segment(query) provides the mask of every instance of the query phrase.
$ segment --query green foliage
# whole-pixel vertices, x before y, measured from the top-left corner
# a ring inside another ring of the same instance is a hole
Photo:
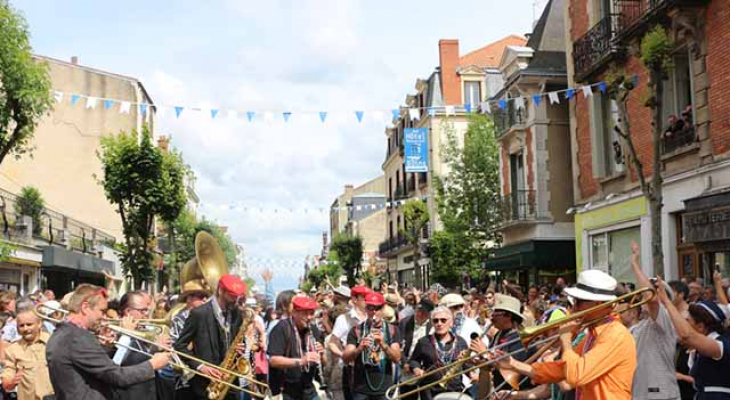
[[[251,293],[252,288],[256,285],[256,281],[254,278],[248,277],[244,277],[243,280],[246,285],[248,293]]]
[[[41,117],[46,114],[52,105],[51,86],[47,65],[34,61],[30,44],[28,27],[24,18],[10,6],[7,0],[0,0],[0,60],[0,164],[9,153],[18,158],[32,151],[32,140],[35,128]]]
[[[408,228],[407,230],[400,229],[400,233],[405,237],[407,241],[413,245],[418,245],[420,238],[420,233],[422,229],[429,221],[430,217],[425,203],[421,201],[408,201],[403,207],[403,211],[405,222]]]
[[[0,262],[4,262],[8,261],[13,252],[17,250],[17,246],[11,244],[11,243],[4,241],[0,240]]]
[[[342,274],[342,269],[337,263],[331,262],[329,263],[325,263],[317,267],[310,270],[307,276],[307,281],[311,283],[313,287],[321,288],[325,287],[327,278],[329,278],[329,282],[336,282]]]
[[[154,242],[152,229],[155,217],[159,217],[164,221],[174,221],[185,207],[186,199],[183,182],[185,168],[180,154],[172,152],[165,152],[153,145],[148,127],[144,125],[141,136],[135,131],[131,133],[122,132],[118,135],[101,138],[102,151],[99,156],[103,166],[103,178],[100,182],[104,189],[107,199],[116,206],[121,218],[125,240],[124,252],[121,257],[125,273],[131,274],[137,287],[154,277],[154,271],[152,267]]]
[[[672,59],[671,55],[674,47],[673,40],[668,36],[666,31],[661,25],[656,26],[643,37],[641,43],[641,60],[647,68],[652,71],[662,71],[665,73],[673,68]]]
[[[300,289],[305,293],[309,293],[312,287],[315,287],[311,282],[307,280],[308,281],[303,281],[300,285]]]
[[[42,233],[42,225],[41,216],[43,213],[45,205],[44,201],[38,189],[30,186],[27,186],[22,188],[21,192],[15,204],[15,210],[16,214],[31,217],[33,222],[33,234],[38,235]]]
[[[230,236],[226,232],[213,222],[204,219],[196,225],[195,234],[201,231],[205,231],[209,233],[217,239],[218,243],[226,257],[226,260],[229,266],[233,265],[235,262],[237,252],[235,244]],[[193,237],[193,248],[194,246],[194,235]]]
[[[347,276],[349,286],[354,286],[359,275],[361,263],[363,255],[363,244],[361,238],[343,234],[338,234],[333,239],[332,245],[330,247],[330,258],[338,263]]]
[[[460,282],[463,271],[477,272],[479,263],[488,255],[489,249],[501,243],[501,238],[496,229],[501,220],[499,169],[499,149],[492,120],[482,115],[472,114],[467,130],[464,135],[463,147],[459,145],[453,126],[447,123],[444,127],[447,134],[447,141],[441,151],[444,161],[449,164],[451,171],[446,177],[434,177],[436,193],[435,197],[444,230],[441,234],[435,234],[430,242],[433,265],[433,277],[441,282]]]

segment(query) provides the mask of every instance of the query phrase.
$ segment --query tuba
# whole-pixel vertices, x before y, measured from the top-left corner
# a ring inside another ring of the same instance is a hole
[[[213,293],[217,290],[218,282],[221,276],[228,273],[228,265],[224,254],[215,238],[204,230],[197,233],[195,240],[195,250],[196,256],[185,264],[182,269],[180,275],[180,281],[181,285],[190,282],[197,283],[201,289],[209,293]]]

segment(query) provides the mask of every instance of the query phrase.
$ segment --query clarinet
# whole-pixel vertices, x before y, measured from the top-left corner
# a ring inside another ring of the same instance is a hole
[[[317,363],[318,375],[320,384],[319,389],[323,391],[327,391],[327,385],[324,376],[322,363],[322,359],[320,358],[320,362]],[[316,341],[315,341],[312,328],[313,328],[313,325],[310,325],[308,338],[309,340],[309,345],[313,351],[316,351]],[[324,356],[324,352],[319,353],[320,357]]]

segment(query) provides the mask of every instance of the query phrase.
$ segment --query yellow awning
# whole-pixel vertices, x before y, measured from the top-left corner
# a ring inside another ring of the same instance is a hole
[[[14,257],[10,257],[9,256],[7,262],[15,264],[31,266],[39,268],[41,267],[41,262],[28,260],[25,260]]]

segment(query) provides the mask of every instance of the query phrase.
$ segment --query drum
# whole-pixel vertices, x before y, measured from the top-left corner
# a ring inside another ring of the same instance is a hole
[[[433,400],[474,400],[468,394],[460,392],[446,392],[435,395]]]

